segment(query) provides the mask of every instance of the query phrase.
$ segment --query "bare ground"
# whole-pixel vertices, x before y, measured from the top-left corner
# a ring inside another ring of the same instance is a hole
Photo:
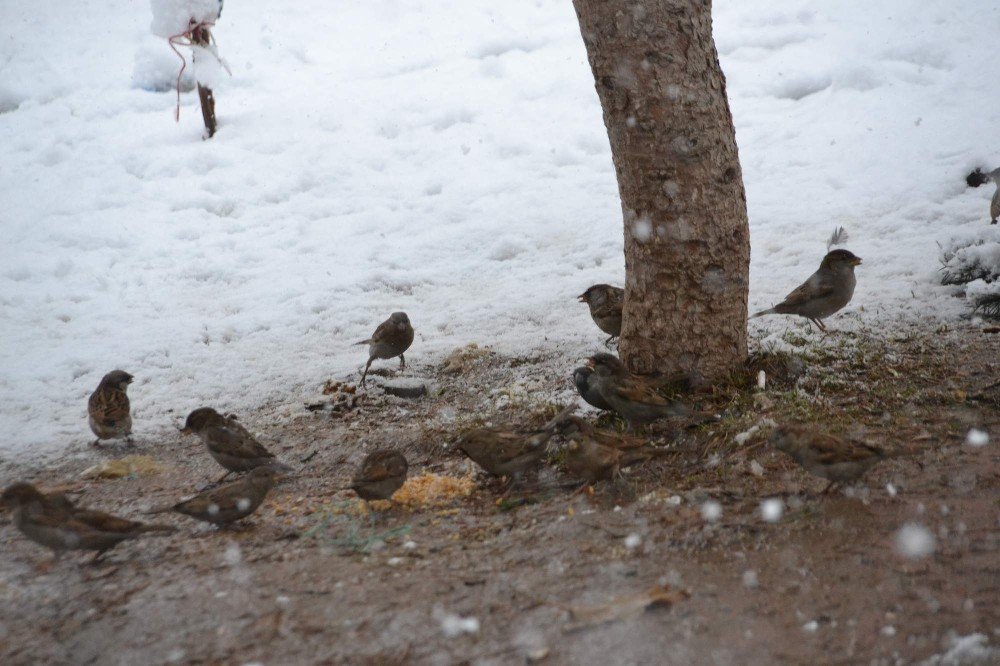
[[[351,491],[340,491],[355,464],[372,445],[391,445],[406,451],[412,471],[467,476],[471,465],[448,448],[458,423],[539,423],[568,388],[566,355],[508,358],[484,350],[456,363],[456,375],[428,365],[408,371],[435,380],[433,395],[415,400],[391,399],[375,389],[339,412],[291,410],[295,418],[277,421],[249,414],[242,418],[284,460],[295,463],[312,455],[300,472],[277,488],[246,529],[218,531],[177,515],[178,534],[123,544],[98,565],[72,554],[44,573],[36,570],[50,556],[7,525],[0,530],[0,664],[316,663],[383,664],[525,663],[582,664],[915,663],[947,652],[956,637],[983,633],[982,643],[1000,644],[1000,448],[993,442],[979,449],[964,443],[970,426],[998,434],[997,350],[998,339],[969,327],[835,333],[823,338],[791,325],[785,335],[801,363],[765,354],[745,377],[690,398],[724,415],[718,424],[652,435],[677,454],[630,471],[622,482],[575,495],[560,486],[569,480],[552,466],[506,494],[500,482],[477,476],[473,494],[435,507],[394,507],[373,521],[358,515]],[[8,464],[0,471],[2,485],[22,479],[77,492],[82,504],[134,517],[150,506],[173,501],[218,477],[219,471],[197,441],[170,434],[135,447],[88,452],[42,470]],[[848,492],[820,497],[823,481],[808,476],[766,445],[766,430],[738,438],[766,418],[779,422],[815,423],[907,455],[883,463]],[[114,480],[81,480],[82,468],[127,453],[149,453],[166,467],[161,474]],[[933,554],[910,560],[896,547],[896,534],[907,522],[921,525],[935,538]],[[764,521],[759,504],[766,497],[779,497],[787,507],[778,522]],[[760,366],[770,371],[767,391],[748,388]],[[721,519],[707,521],[701,510],[708,499],[721,503]],[[981,649],[982,660],[954,663],[1000,663],[1000,653]]]

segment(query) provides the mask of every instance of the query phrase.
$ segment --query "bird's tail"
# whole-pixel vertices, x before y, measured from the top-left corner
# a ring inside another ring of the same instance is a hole
[[[290,474],[294,472],[294,468],[286,464],[276,460],[263,466],[268,469],[272,470],[280,474]]]
[[[577,403],[573,403],[564,408],[543,427],[544,431],[550,434],[554,432],[558,425],[562,423],[567,417],[573,414],[577,408]]]
[[[754,318],[770,314],[776,314],[776,310],[773,308],[768,309],[760,311],[750,316],[750,318]]]
[[[139,531],[145,533],[157,533],[166,534],[176,532],[177,528],[169,525],[153,524],[146,524],[139,528]]]

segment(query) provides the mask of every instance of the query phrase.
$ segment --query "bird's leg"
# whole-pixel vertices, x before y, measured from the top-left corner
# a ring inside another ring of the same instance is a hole
[[[400,353],[400,370],[405,370],[406,365],[405,364],[405,354]]]
[[[96,552],[94,557],[89,561],[88,565],[95,565],[100,563],[106,551],[104,550],[100,550]]]
[[[375,357],[370,357],[367,362],[361,378],[360,384],[363,388],[365,386],[366,376],[371,364]]]
[[[826,495],[837,485],[836,481],[831,480],[824,490],[821,493],[821,495]]]
[[[130,433],[130,435],[126,436],[125,441],[126,445],[130,447],[134,447],[135,443],[133,438]]]
[[[92,447],[97,448],[101,448],[100,439],[101,438],[96,438],[91,444]]]
[[[817,318],[815,321],[819,329],[823,332],[827,332],[827,328],[826,327],[821,320]]]

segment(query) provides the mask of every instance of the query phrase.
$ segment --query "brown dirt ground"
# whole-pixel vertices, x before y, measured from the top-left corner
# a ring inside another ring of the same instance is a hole
[[[790,324],[783,339],[802,362],[801,377],[784,377],[781,356],[764,355],[770,383],[764,393],[735,385],[702,392],[691,399],[724,415],[720,422],[674,433],[656,429],[652,438],[677,454],[629,471],[624,480],[577,496],[560,486],[568,480],[552,467],[511,490],[500,504],[501,483],[478,476],[473,494],[435,507],[394,507],[370,523],[342,486],[365,451],[376,444],[399,447],[411,461],[411,473],[470,474],[471,464],[447,448],[455,428],[486,414],[493,423],[539,423],[568,392],[566,354],[511,359],[483,349],[458,362],[456,375],[429,366],[412,369],[437,383],[431,397],[402,401],[372,389],[353,409],[296,413],[290,420],[243,414],[245,423],[288,463],[316,453],[298,474],[277,487],[246,529],[218,531],[180,516],[165,518],[183,529],[176,535],[125,543],[94,566],[87,555],[70,555],[42,574],[35,569],[50,556],[8,525],[0,527],[0,664],[322,663],[369,664],[587,664],[914,663],[946,651],[953,637],[979,633],[1000,644],[1000,446],[970,447],[963,441],[970,426],[999,434],[997,372],[999,339],[963,325],[959,329],[898,326],[891,335],[862,327],[821,338]],[[73,448],[77,455],[43,469],[9,465],[0,470],[2,485],[21,478],[76,492],[80,503],[128,516],[179,498],[218,476],[218,469],[196,440],[168,433],[156,441],[140,439],[135,450]],[[885,462],[847,493],[818,496],[825,482],[808,476],[766,445],[766,428],[737,444],[735,437],[764,420],[814,423],[908,455]],[[160,474],[115,480],[81,480],[81,469],[124,453],[149,453],[166,467]],[[894,547],[894,534],[910,521],[925,526],[937,541],[932,556],[907,560]],[[763,521],[759,502],[774,495],[788,503],[780,522]],[[448,615],[477,618],[479,631],[445,635]],[[707,522],[700,508],[709,498],[722,504],[721,519]],[[671,602],[645,606],[641,599],[653,589]]]

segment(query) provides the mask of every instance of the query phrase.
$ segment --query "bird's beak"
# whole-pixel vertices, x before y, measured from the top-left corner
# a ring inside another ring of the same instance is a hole
[[[586,294],[581,294],[581,295],[577,297],[578,302],[587,302],[587,298]]]
[[[856,266],[862,264],[862,259],[856,257],[852,262],[852,266]]]

